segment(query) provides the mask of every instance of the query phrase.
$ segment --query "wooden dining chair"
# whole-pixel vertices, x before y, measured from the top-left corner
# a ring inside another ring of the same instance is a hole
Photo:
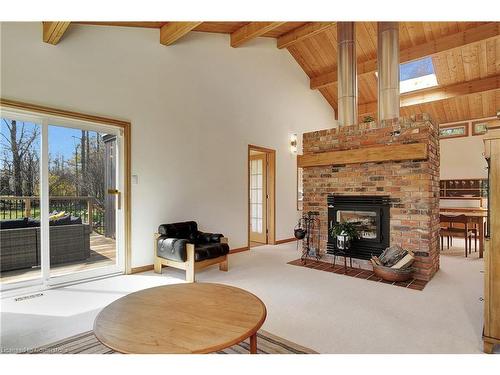
[[[471,250],[472,241],[472,237],[474,237],[474,246],[477,252],[477,231],[468,228],[469,224],[466,215],[460,215],[452,216],[444,215],[440,215],[440,223],[441,251],[444,247],[444,237],[448,237],[448,249],[449,247],[449,241],[454,237],[463,237],[465,241],[465,256],[467,257]],[[454,223],[464,224],[460,227],[454,227]]]
[[[468,230],[472,232],[474,236],[474,251],[477,252],[477,244],[476,244],[478,237],[478,228],[477,224],[468,222]],[[465,229],[465,224],[461,223],[451,223],[450,226],[454,228],[459,228],[463,230]],[[449,237],[450,246],[453,246],[453,237]],[[471,247],[469,244],[469,254],[471,254]]]

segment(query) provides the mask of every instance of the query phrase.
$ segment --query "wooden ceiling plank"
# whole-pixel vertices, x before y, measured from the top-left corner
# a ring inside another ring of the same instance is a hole
[[[400,98],[400,107],[406,107],[425,104],[457,97],[461,97],[500,89],[500,75],[488,78],[441,87],[431,88],[408,93],[402,94]],[[377,101],[365,103],[359,104],[358,110],[359,114],[369,114],[375,112],[377,109]]]
[[[162,22],[156,21],[141,21],[143,22],[125,21],[72,21],[73,24],[89,25],[98,26],[108,26],[125,27],[148,28],[153,28],[160,29],[163,25],[167,23],[166,21]]]
[[[296,49],[296,46],[290,46],[288,49],[289,52],[304,71],[308,76],[310,78],[312,70],[306,57]]]
[[[416,104],[420,104],[437,101],[455,97],[459,97],[474,94],[486,92],[499,89],[500,87],[500,76],[491,77],[442,87],[438,87],[405,94],[401,95],[401,107],[410,106]]]
[[[298,42],[322,32],[330,28],[335,25],[335,22],[310,22],[298,28],[292,30],[285,34],[281,36],[277,39],[277,46],[279,49],[286,48]]]
[[[192,30],[195,31],[213,33],[220,33],[229,34],[235,31],[249,22],[223,22],[207,21],[209,22],[204,22]]]
[[[500,74],[500,37],[496,40],[486,41],[486,47],[485,45],[486,53],[486,57],[487,71],[486,75]]]
[[[428,56],[433,56],[437,54],[469,46],[485,40],[496,38],[500,35],[500,23],[496,22],[492,22],[454,34],[450,35],[400,51],[400,62],[402,63],[411,61]],[[316,89],[330,85],[337,81],[336,67],[329,72],[312,78],[310,84],[311,89]],[[358,63],[358,75],[365,74],[373,74],[377,68],[377,63],[376,58],[362,63]]]
[[[364,21],[359,23],[355,23],[356,35],[356,47],[357,61],[364,61],[369,60],[376,57],[374,54],[369,51],[376,51],[373,45],[370,44],[370,37],[368,32],[365,26],[366,24]]]
[[[43,41],[46,43],[55,45],[58,44],[64,34],[68,28],[71,22],[59,22],[61,21],[56,22],[52,21],[53,22],[46,22],[42,22],[43,30]]]
[[[286,22],[250,22],[232,33],[230,37],[231,39],[231,47],[239,47],[245,43],[253,39],[263,35],[272,30],[284,24]]]
[[[188,33],[201,24],[203,22],[169,22],[161,27],[160,32],[160,43],[167,46],[171,45]]]

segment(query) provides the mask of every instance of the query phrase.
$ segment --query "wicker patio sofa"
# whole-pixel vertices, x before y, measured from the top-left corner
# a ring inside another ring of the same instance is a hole
[[[0,268],[1,272],[35,267],[40,265],[40,226],[32,226],[4,229],[0,229]],[[49,230],[50,244],[50,264],[55,265],[81,261],[90,257],[90,239],[91,229],[89,225],[83,224],[70,224],[51,225]]]

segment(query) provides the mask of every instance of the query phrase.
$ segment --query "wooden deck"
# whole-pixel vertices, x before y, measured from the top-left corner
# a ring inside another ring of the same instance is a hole
[[[76,272],[98,268],[114,264],[116,260],[116,244],[114,239],[108,238],[94,232],[90,237],[90,257],[84,261],[59,265],[55,266],[51,268],[51,276],[61,275]],[[26,269],[3,272],[0,275],[0,282],[4,284],[34,279],[40,276],[41,272],[39,267],[36,268]]]

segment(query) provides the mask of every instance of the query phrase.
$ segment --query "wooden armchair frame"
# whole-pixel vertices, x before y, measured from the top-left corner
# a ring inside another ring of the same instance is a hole
[[[226,255],[211,259],[195,262],[195,244],[186,244],[187,258],[186,262],[180,262],[167,259],[157,256],[158,239],[161,235],[155,232],[154,237],[154,272],[162,274],[162,267],[166,266],[185,270],[186,274],[186,282],[195,282],[195,275],[197,271],[215,264],[219,264],[219,270],[227,272],[228,270],[228,254]],[[221,243],[228,243],[228,238],[222,237],[220,240]]]

